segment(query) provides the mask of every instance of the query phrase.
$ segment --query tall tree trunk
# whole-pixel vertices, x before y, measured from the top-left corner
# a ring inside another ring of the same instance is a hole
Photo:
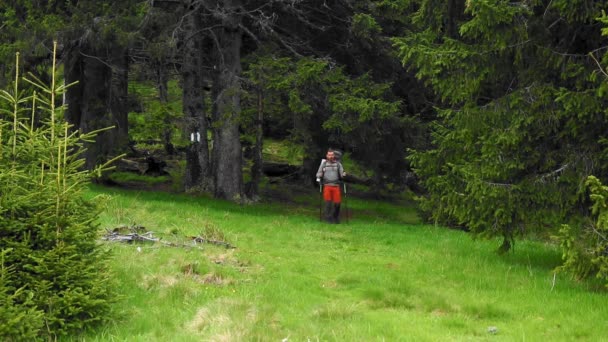
[[[448,0],[447,9],[447,13],[448,13],[445,24],[446,28],[446,34],[448,37],[456,39],[458,35],[458,29],[457,25],[460,18],[464,12],[465,0]]]
[[[264,108],[264,97],[262,89],[257,89],[257,118],[255,121],[255,128],[256,136],[255,145],[253,151],[253,164],[251,170],[251,183],[247,194],[249,197],[254,199],[259,197],[259,183],[260,183],[263,170],[263,130]]]
[[[186,191],[206,192],[213,190],[207,135],[208,128],[204,103],[202,57],[202,44],[200,32],[201,26],[199,12],[186,9],[187,14],[184,18],[183,51],[183,61],[181,72],[183,87],[183,111],[185,122],[186,135],[191,137],[191,142],[186,152],[186,167],[184,185]]]
[[[165,67],[164,58],[161,58],[155,61],[154,65],[156,69],[156,79],[159,97],[159,101],[163,110],[163,118],[162,139],[165,151],[169,155],[174,155],[174,147],[171,141],[172,135],[171,118],[168,111],[168,87],[167,70]]]
[[[241,88],[239,79],[241,72],[241,57],[242,33],[239,27],[241,19],[241,0],[221,0],[225,13],[222,19],[222,27],[217,30],[217,53],[216,57],[217,69],[214,85],[215,104],[214,109],[214,145],[213,150],[215,189],[214,197],[234,200],[242,199],[242,155],[238,120],[241,109],[240,104]]]
[[[86,168],[91,169],[100,164],[125,151],[128,146],[128,123],[126,99],[128,87],[128,63],[126,51],[123,47],[115,46],[110,49],[96,49],[85,44],[70,49],[65,65],[65,75],[67,83],[78,81],[76,85],[68,89],[66,96],[68,107],[65,118],[77,129],[84,133],[113,126],[113,129],[98,134],[94,142],[88,144],[87,149],[84,155]]]
[[[113,148],[113,153],[118,154],[126,151],[129,143],[128,118],[128,81],[129,66],[128,51],[123,47],[116,47],[110,53],[111,76],[110,95],[109,101],[110,115],[115,129],[109,132],[111,134],[110,138],[116,144]],[[107,142],[103,140],[99,143]]]

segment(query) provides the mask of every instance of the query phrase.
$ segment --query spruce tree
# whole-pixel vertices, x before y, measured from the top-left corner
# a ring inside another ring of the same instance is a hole
[[[19,58],[17,58],[16,76],[10,91],[0,91],[0,238],[1,261],[0,266],[0,317],[12,316],[7,326],[0,327],[0,338],[4,340],[23,340],[31,337],[52,338],[76,331],[103,319],[108,313],[112,296],[107,265],[107,253],[97,243],[97,210],[91,202],[83,199],[82,193],[93,173],[83,170],[83,142],[94,137],[95,132],[81,135],[63,120],[64,106],[57,106],[66,87],[58,86],[57,71],[53,62],[51,85],[46,85],[31,74],[22,79],[19,74]],[[38,90],[26,95],[20,88],[25,82]],[[101,166],[94,171],[101,172]]]
[[[410,1],[418,8],[411,18],[416,27],[412,34],[394,41],[404,65],[416,72],[418,77],[434,89],[440,100],[435,103],[440,118],[433,125],[433,148],[417,151],[411,159],[428,192],[421,202],[421,207],[433,221],[466,226],[478,235],[503,237],[502,251],[508,250],[518,234],[557,229],[562,223],[587,212],[582,184],[589,174],[605,175],[608,170],[603,156],[608,128],[605,109],[607,102],[604,81],[597,77],[597,66],[591,56],[607,45],[600,33],[597,18],[608,6],[605,2],[560,0],[512,2],[503,0],[449,1],[447,6],[438,6],[435,0]]]

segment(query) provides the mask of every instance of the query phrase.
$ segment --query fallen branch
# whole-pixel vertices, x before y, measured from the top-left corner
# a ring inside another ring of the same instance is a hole
[[[107,229],[107,233],[102,238],[102,240],[116,242],[120,242],[131,243],[135,242],[154,243],[159,243],[165,246],[173,247],[198,248],[197,244],[202,244],[206,243],[224,247],[228,249],[237,248],[228,242],[223,241],[208,239],[201,236],[191,236],[186,238],[192,241],[192,244],[188,243],[179,243],[167,241],[161,241],[161,238],[155,237],[153,232],[145,230],[145,227],[133,225],[135,226],[120,226],[111,230]]]
[[[223,246],[228,249],[232,249],[236,248],[236,247],[227,242],[223,241],[212,240],[203,238],[204,237],[196,236],[197,237],[191,236],[193,237],[190,237],[195,244],[198,243],[207,243],[220,246]]]
[[[102,237],[102,240],[110,241],[125,242],[130,243],[135,241],[142,242],[150,242],[154,243],[160,241],[160,239],[153,237],[153,233],[149,231],[145,231],[145,227],[135,225],[130,227],[126,226],[120,226],[115,228],[111,230],[107,230],[107,234]]]

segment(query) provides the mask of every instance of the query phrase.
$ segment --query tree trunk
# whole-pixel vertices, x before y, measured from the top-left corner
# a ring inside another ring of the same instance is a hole
[[[91,169],[128,149],[128,122],[126,101],[128,86],[128,61],[126,55],[126,49],[118,46],[101,51],[89,46],[85,43],[70,50],[65,66],[65,76],[68,83],[79,81],[76,85],[69,88],[66,95],[67,109],[66,118],[74,127],[84,133],[113,126],[113,129],[98,134],[94,142],[87,145],[87,150],[84,154],[86,168]]]
[[[263,171],[263,130],[264,108],[264,99],[262,90],[258,88],[257,95],[257,118],[255,122],[256,130],[256,139],[253,151],[253,164],[251,170],[251,184],[249,190],[248,197],[255,198],[259,197],[259,185]]]
[[[313,186],[317,186],[317,183],[315,181],[316,177],[316,173],[321,163],[321,159],[325,156],[321,149],[314,149],[318,152],[306,152],[302,163],[302,167],[300,176],[303,183],[307,186],[311,185]]]
[[[237,0],[222,0],[226,14],[222,19],[222,26],[217,32],[217,38],[218,42],[216,60],[217,69],[214,85],[215,104],[214,109],[214,141],[213,152],[215,188],[214,197],[234,200],[242,199],[242,155],[239,128],[240,102],[241,90],[239,78],[241,73],[240,54],[242,39],[242,33],[239,27],[241,20],[241,2]]]
[[[460,18],[464,12],[465,1],[461,0],[449,0],[447,6],[447,13],[448,13],[445,25],[446,25],[446,35],[451,38],[456,39],[458,36],[458,22]]]
[[[165,151],[169,155],[173,155],[175,151],[173,144],[171,142],[172,135],[171,122],[171,118],[168,111],[168,104],[169,100],[168,95],[168,89],[167,70],[165,66],[164,59],[160,57],[154,64],[156,68],[157,85],[159,96],[159,101],[163,110],[163,118],[162,139]]]
[[[186,152],[186,167],[184,183],[186,191],[206,192],[213,190],[207,135],[208,130],[204,103],[202,57],[202,42],[200,38],[200,22],[199,13],[187,10],[188,14],[184,17],[183,54],[183,61],[181,72],[183,87],[183,112],[185,120],[185,135],[191,138],[191,143]]]

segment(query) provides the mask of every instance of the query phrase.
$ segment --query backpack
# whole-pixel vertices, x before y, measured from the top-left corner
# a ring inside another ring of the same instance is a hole
[[[336,158],[336,162],[341,163],[342,153],[340,150],[334,150],[334,155]]]

